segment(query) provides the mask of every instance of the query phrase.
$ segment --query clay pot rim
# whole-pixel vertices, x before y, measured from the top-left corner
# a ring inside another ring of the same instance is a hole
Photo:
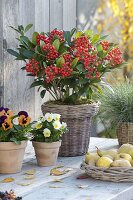
[[[57,148],[61,146],[61,140],[58,141],[49,143],[45,142],[41,142],[33,141],[32,142],[33,147],[37,148],[41,148],[43,146],[44,149],[47,148],[45,149],[50,148],[48,149],[53,148]]]
[[[23,140],[22,142],[21,140],[21,144],[16,144],[13,142],[0,142],[0,150],[4,150],[7,151],[12,150],[25,148],[27,145],[27,140]]]

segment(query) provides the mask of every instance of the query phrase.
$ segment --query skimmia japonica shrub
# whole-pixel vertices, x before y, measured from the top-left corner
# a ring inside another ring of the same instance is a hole
[[[17,27],[19,29],[12,28],[16,30],[19,34],[18,41],[19,39],[19,47],[17,48],[17,52],[11,49],[8,49],[8,52],[16,57],[16,60],[21,60],[25,61],[25,66],[21,68],[26,71],[28,76],[34,76],[34,80],[31,87],[39,86],[39,88],[42,99],[47,91],[53,96],[54,100],[60,101],[62,103],[73,104],[82,103],[81,99],[85,101],[91,100],[93,92],[97,89],[99,89],[99,84],[103,75],[107,72],[119,67],[125,62],[122,57],[122,53],[117,45],[106,40],[106,36],[101,36],[97,34],[93,34],[92,30],[80,31],[74,28],[70,31],[64,31],[55,29],[48,33],[40,33],[34,32],[31,39],[24,34],[32,27],[31,23],[24,28],[22,25]]]

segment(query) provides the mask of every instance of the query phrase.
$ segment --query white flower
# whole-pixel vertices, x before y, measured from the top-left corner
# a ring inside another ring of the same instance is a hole
[[[46,137],[50,137],[51,133],[51,131],[47,128],[45,128],[43,132],[45,138]]]
[[[63,129],[65,129],[67,126],[68,125],[64,122],[62,122],[61,127]]]
[[[36,122],[36,123],[32,125],[33,130],[34,129],[38,129],[42,128],[42,126],[41,122]]]
[[[53,128],[59,130],[61,127],[61,123],[58,121],[54,121],[53,126],[55,127]]]
[[[42,128],[42,124],[39,122],[38,121],[35,125],[35,128],[38,129]]]
[[[53,119],[53,114],[49,113],[46,113],[44,117],[46,121],[47,120],[49,122],[51,122]]]
[[[61,116],[60,114],[53,114],[53,117],[55,121],[59,121]]]

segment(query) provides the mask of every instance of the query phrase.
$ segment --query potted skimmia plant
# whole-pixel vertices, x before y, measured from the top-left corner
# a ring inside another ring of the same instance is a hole
[[[64,156],[71,156],[82,155],[87,152],[89,143],[91,119],[97,112],[99,107],[98,103],[92,101],[95,90],[101,91],[99,84],[104,74],[112,70],[121,66],[124,62],[122,57],[122,53],[117,45],[109,42],[105,40],[106,36],[102,36],[95,34],[90,30],[80,31],[74,28],[70,31],[63,31],[55,29],[48,33],[40,33],[34,32],[31,39],[24,35],[30,29],[32,25],[30,24],[24,28],[22,25],[15,29],[20,35],[17,39],[19,40],[19,47],[17,48],[17,52],[11,49],[7,49],[9,53],[15,56],[17,60],[25,60],[25,66],[21,68],[26,71],[28,76],[33,76],[34,80],[31,87],[39,86],[38,90],[42,98],[43,98],[47,90],[53,98],[53,101],[44,103],[42,106],[42,112],[44,113],[48,112],[61,114],[63,121],[67,122],[69,133],[63,136],[59,155]]]
[[[61,140],[63,133],[65,133],[67,130],[67,124],[64,122],[61,123],[60,120],[60,114],[58,114],[46,113],[44,117],[39,118],[39,120],[38,121],[33,123],[32,128],[34,129],[30,132],[33,134],[32,144],[33,142],[33,147],[34,147],[37,160],[39,166],[49,166],[55,164],[56,161],[58,156],[59,149],[61,145]]]
[[[0,173],[16,173],[20,171],[21,171],[23,158],[24,156],[25,149],[27,145],[28,136],[27,134],[31,129],[30,121],[31,119],[28,115],[28,113],[24,111],[20,111],[17,115],[14,115],[12,111],[10,109],[2,107],[0,107]],[[16,123],[16,119],[17,117],[17,121]]]

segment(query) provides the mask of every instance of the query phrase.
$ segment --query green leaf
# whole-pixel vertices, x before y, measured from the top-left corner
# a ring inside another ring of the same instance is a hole
[[[31,88],[38,86],[43,85],[43,81],[35,81],[30,85],[30,89]]]
[[[101,40],[103,40],[109,36],[107,35],[103,35],[105,36],[101,36],[100,39]]]
[[[83,64],[80,64],[75,67],[81,72],[85,72],[85,70],[83,66]]]
[[[55,48],[58,52],[60,46],[60,42],[59,39],[55,39],[53,43],[52,44]]]
[[[32,43],[36,45],[36,37],[40,34],[38,32],[34,32],[32,36]]]
[[[24,32],[26,33],[28,30],[32,28],[33,24],[28,24],[25,28]]]
[[[75,58],[72,62],[72,63],[71,67],[74,68],[77,64],[79,60],[79,58]]]
[[[17,29],[12,26],[8,26],[17,32],[21,34],[21,32]]]
[[[45,44],[45,42],[41,40],[40,43],[40,47],[44,46]]]
[[[17,141],[17,139],[15,138],[10,138],[10,141],[14,142],[15,144],[20,145],[21,143],[21,141]]]
[[[91,42],[92,40],[92,44],[93,44],[99,41],[100,37],[100,35],[96,34],[95,34],[92,39]]]
[[[75,35],[76,40],[78,38],[83,34],[82,31],[77,31]]]
[[[73,28],[70,33],[71,37],[73,36],[77,29],[78,28]]]
[[[7,49],[7,52],[12,55],[16,57],[19,57],[21,55],[15,51],[11,49]]]
[[[63,65],[65,63],[65,59],[63,57],[59,57],[61,58],[57,59],[56,64],[58,67],[62,67],[62,63]]]
[[[103,48],[101,44],[98,44],[96,47],[98,52],[103,51]]]
[[[20,41],[21,43],[26,45],[28,47],[34,48],[35,47],[33,43],[30,41],[28,37],[24,36],[20,36]]]
[[[89,29],[84,32],[86,34],[84,35],[88,37],[92,36],[93,32],[93,31]]]
[[[33,57],[34,53],[34,52],[27,50],[25,50],[21,52],[22,54],[23,55],[27,58],[29,59]]]
[[[21,25],[19,25],[18,28],[19,31],[22,32],[24,31],[24,27]]]
[[[70,31],[64,31],[64,37],[65,39],[68,43],[69,45],[71,42],[71,36]]]
[[[42,90],[40,93],[41,98],[44,98],[46,91],[47,90]]]
[[[25,70],[27,68],[25,67],[21,67],[21,70]]]

